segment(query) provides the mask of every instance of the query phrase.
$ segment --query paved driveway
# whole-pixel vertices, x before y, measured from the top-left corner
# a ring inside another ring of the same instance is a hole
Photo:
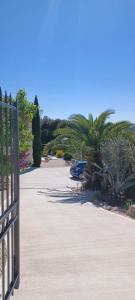
[[[41,168],[21,176],[21,280],[20,290],[15,292],[14,300],[100,300],[135,300],[135,224],[134,220],[122,217],[96,207],[89,203],[85,202],[85,197],[79,197],[71,192],[69,187],[77,185],[73,181],[68,178],[69,172],[69,168]]]

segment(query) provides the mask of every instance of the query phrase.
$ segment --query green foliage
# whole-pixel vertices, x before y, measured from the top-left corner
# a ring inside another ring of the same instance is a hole
[[[15,105],[18,103],[19,113],[19,139],[20,157],[21,160],[21,153],[26,152],[32,148],[32,142],[33,138],[32,133],[32,119],[35,113],[36,113],[37,107],[28,100],[26,93],[24,90],[19,90],[17,94],[15,99],[12,99],[11,94],[8,97],[6,92],[4,97],[3,95],[2,97],[2,92],[0,89],[0,101],[6,102],[7,103],[11,103]],[[3,111],[3,125],[1,129],[2,131],[0,135],[1,142],[3,145],[3,151],[5,156],[6,150],[6,137],[10,142],[11,135],[10,137],[11,131],[10,129],[11,125],[11,111],[7,110],[8,134],[6,131],[6,120],[4,110]],[[11,151],[8,149],[8,153]],[[9,149],[10,147],[10,145],[9,144]]]
[[[68,153],[65,153],[64,156],[64,160],[67,161],[71,161],[72,157],[72,155]]]
[[[44,146],[42,151],[44,156],[47,156],[49,154],[56,155],[57,150],[63,150],[64,153],[69,150],[68,149],[69,143],[68,145],[67,141],[60,140],[62,139],[58,137],[58,138],[52,140],[46,144]]]
[[[20,148],[20,152],[22,152],[26,151],[30,149],[32,144],[32,138],[31,125],[32,119],[34,115],[36,112],[36,106],[31,103],[27,98],[26,92],[23,90],[19,90],[17,94],[16,98],[18,102],[19,110],[19,130]]]
[[[88,159],[94,162],[98,162],[98,164],[101,164],[100,150],[101,144],[112,136],[117,136],[119,132],[127,133],[132,124],[128,122],[121,122],[114,124],[107,121],[110,116],[115,112],[111,110],[107,110],[99,115],[100,116],[94,119],[92,115],[93,114],[89,114],[88,118],[86,118],[82,115],[72,115],[69,120],[67,127],[56,130],[55,134],[64,138],[68,138],[68,142],[71,146],[70,151],[72,153],[79,154],[81,159]]]
[[[44,157],[45,156],[46,156],[50,154],[55,155],[56,155],[57,150],[63,150],[61,151],[65,152],[66,146],[64,144],[60,144],[57,140],[52,140],[52,141],[47,143],[44,147],[42,152]]]
[[[67,138],[70,151],[69,153],[73,154],[73,157],[77,158],[86,159],[88,160],[85,176],[87,181],[91,187],[102,188],[123,201],[126,192],[130,189],[135,186],[135,133],[131,130],[132,126],[131,122],[124,121],[115,123],[108,122],[108,118],[115,112],[111,110],[107,110],[94,119],[91,113],[86,119],[83,115],[72,115],[69,120],[68,126],[65,128],[57,129],[55,133],[57,137],[61,138],[61,140]]]
[[[36,111],[36,107],[35,104],[34,104],[30,102],[29,101],[27,97],[27,95],[25,91],[26,90],[19,90],[16,97],[17,98],[20,112],[20,117],[21,121],[26,122],[27,122],[27,125],[29,125],[29,122],[32,121],[33,115],[34,115]]]
[[[63,150],[57,150],[56,155],[57,158],[63,158],[64,154]]]
[[[119,180],[122,181],[127,175],[131,174],[131,173],[135,167],[135,159],[133,154],[135,154],[135,145],[126,138],[124,138],[120,136],[116,137],[118,138],[112,138],[102,145],[101,150],[101,155],[104,166],[105,165],[110,169],[115,177],[119,177]]]
[[[131,199],[127,199],[124,205],[124,209],[127,210],[128,210],[130,206],[134,204],[134,203]]]
[[[54,142],[53,144],[52,142],[51,153],[51,154],[56,155],[57,151],[58,150],[62,150],[64,153],[66,148],[64,144],[60,144],[55,141]]]
[[[44,147],[42,153],[44,157],[45,157],[51,153],[52,146],[52,142],[48,142]]]
[[[134,157],[135,151],[135,144],[126,138],[126,139],[120,136],[116,138],[111,139],[101,146],[101,153],[102,163],[103,167],[101,167],[96,164],[94,164],[96,170],[93,173],[93,181],[95,181],[96,177],[101,178],[102,186],[104,189],[117,198],[123,201],[125,199],[125,195],[127,191],[131,189],[133,187],[135,187],[135,161]]]
[[[54,133],[57,128],[62,128],[66,126],[67,125],[67,121],[65,120],[56,119],[54,120],[46,116],[41,120],[41,139],[42,145],[44,145],[52,141],[53,139],[54,141]]]
[[[40,167],[41,161],[41,138],[40,123],[40,119],[39,108],[38,99],[36,95],[35,98],[34,105],[37,107],[36,112],[34,115],[33,119],[32,120],[32,126],[33,142],[33,165],[36,167]]]

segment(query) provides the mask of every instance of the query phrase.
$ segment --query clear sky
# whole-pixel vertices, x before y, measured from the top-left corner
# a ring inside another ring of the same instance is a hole
[[[81,113],[87,115],[90,111],[95,115],[108,108],[112,108],[116,110],[117,114],[114,120],[128,119],[135,123],[135,0],[21,0],[8,0],[4,1],[0,0],[0,7],[0,86],[10,92],[14,95],[19,88],[25,88],[30,100],[34,100],[34,95],[38,94],[40,105],[46,115],[53,117],[67,117],[73,113]]]

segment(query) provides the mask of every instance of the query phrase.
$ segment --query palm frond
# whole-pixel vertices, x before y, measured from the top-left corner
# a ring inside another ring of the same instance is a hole
[[[96,118],[94,122],[94,124],[95,128],[99,130],[101,128],[104,126],[107,120],[111,115],[115,113],[115,111],[110,109],[108,110],[107,110],[100,114],[99,117]]]
[[[127,130],[128,132],[131,128],[133,124],[131,122],[127,121],[122,121],[118,122],[114,124],[113,125],[111,129],[111,133],[114,134],[118,134],[119,132],[126,131]]]
[[[94,122],[93,115],[90,113],[88,117],[89,123],[89,127],[93,127]]]

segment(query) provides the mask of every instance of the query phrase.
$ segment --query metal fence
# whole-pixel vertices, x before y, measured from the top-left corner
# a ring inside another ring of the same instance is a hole
[[[13,295],[15,289],[19,288],[20,276],[20,262],[19,229],[19,168],[18,170],[19,154],[18,121],[18,111],[17,102],[13,102],[11,96],[7,97],[7,93],[3,98],[0,88],[0,279],[1,299],[4,300],[10,299],[10,296]]]

